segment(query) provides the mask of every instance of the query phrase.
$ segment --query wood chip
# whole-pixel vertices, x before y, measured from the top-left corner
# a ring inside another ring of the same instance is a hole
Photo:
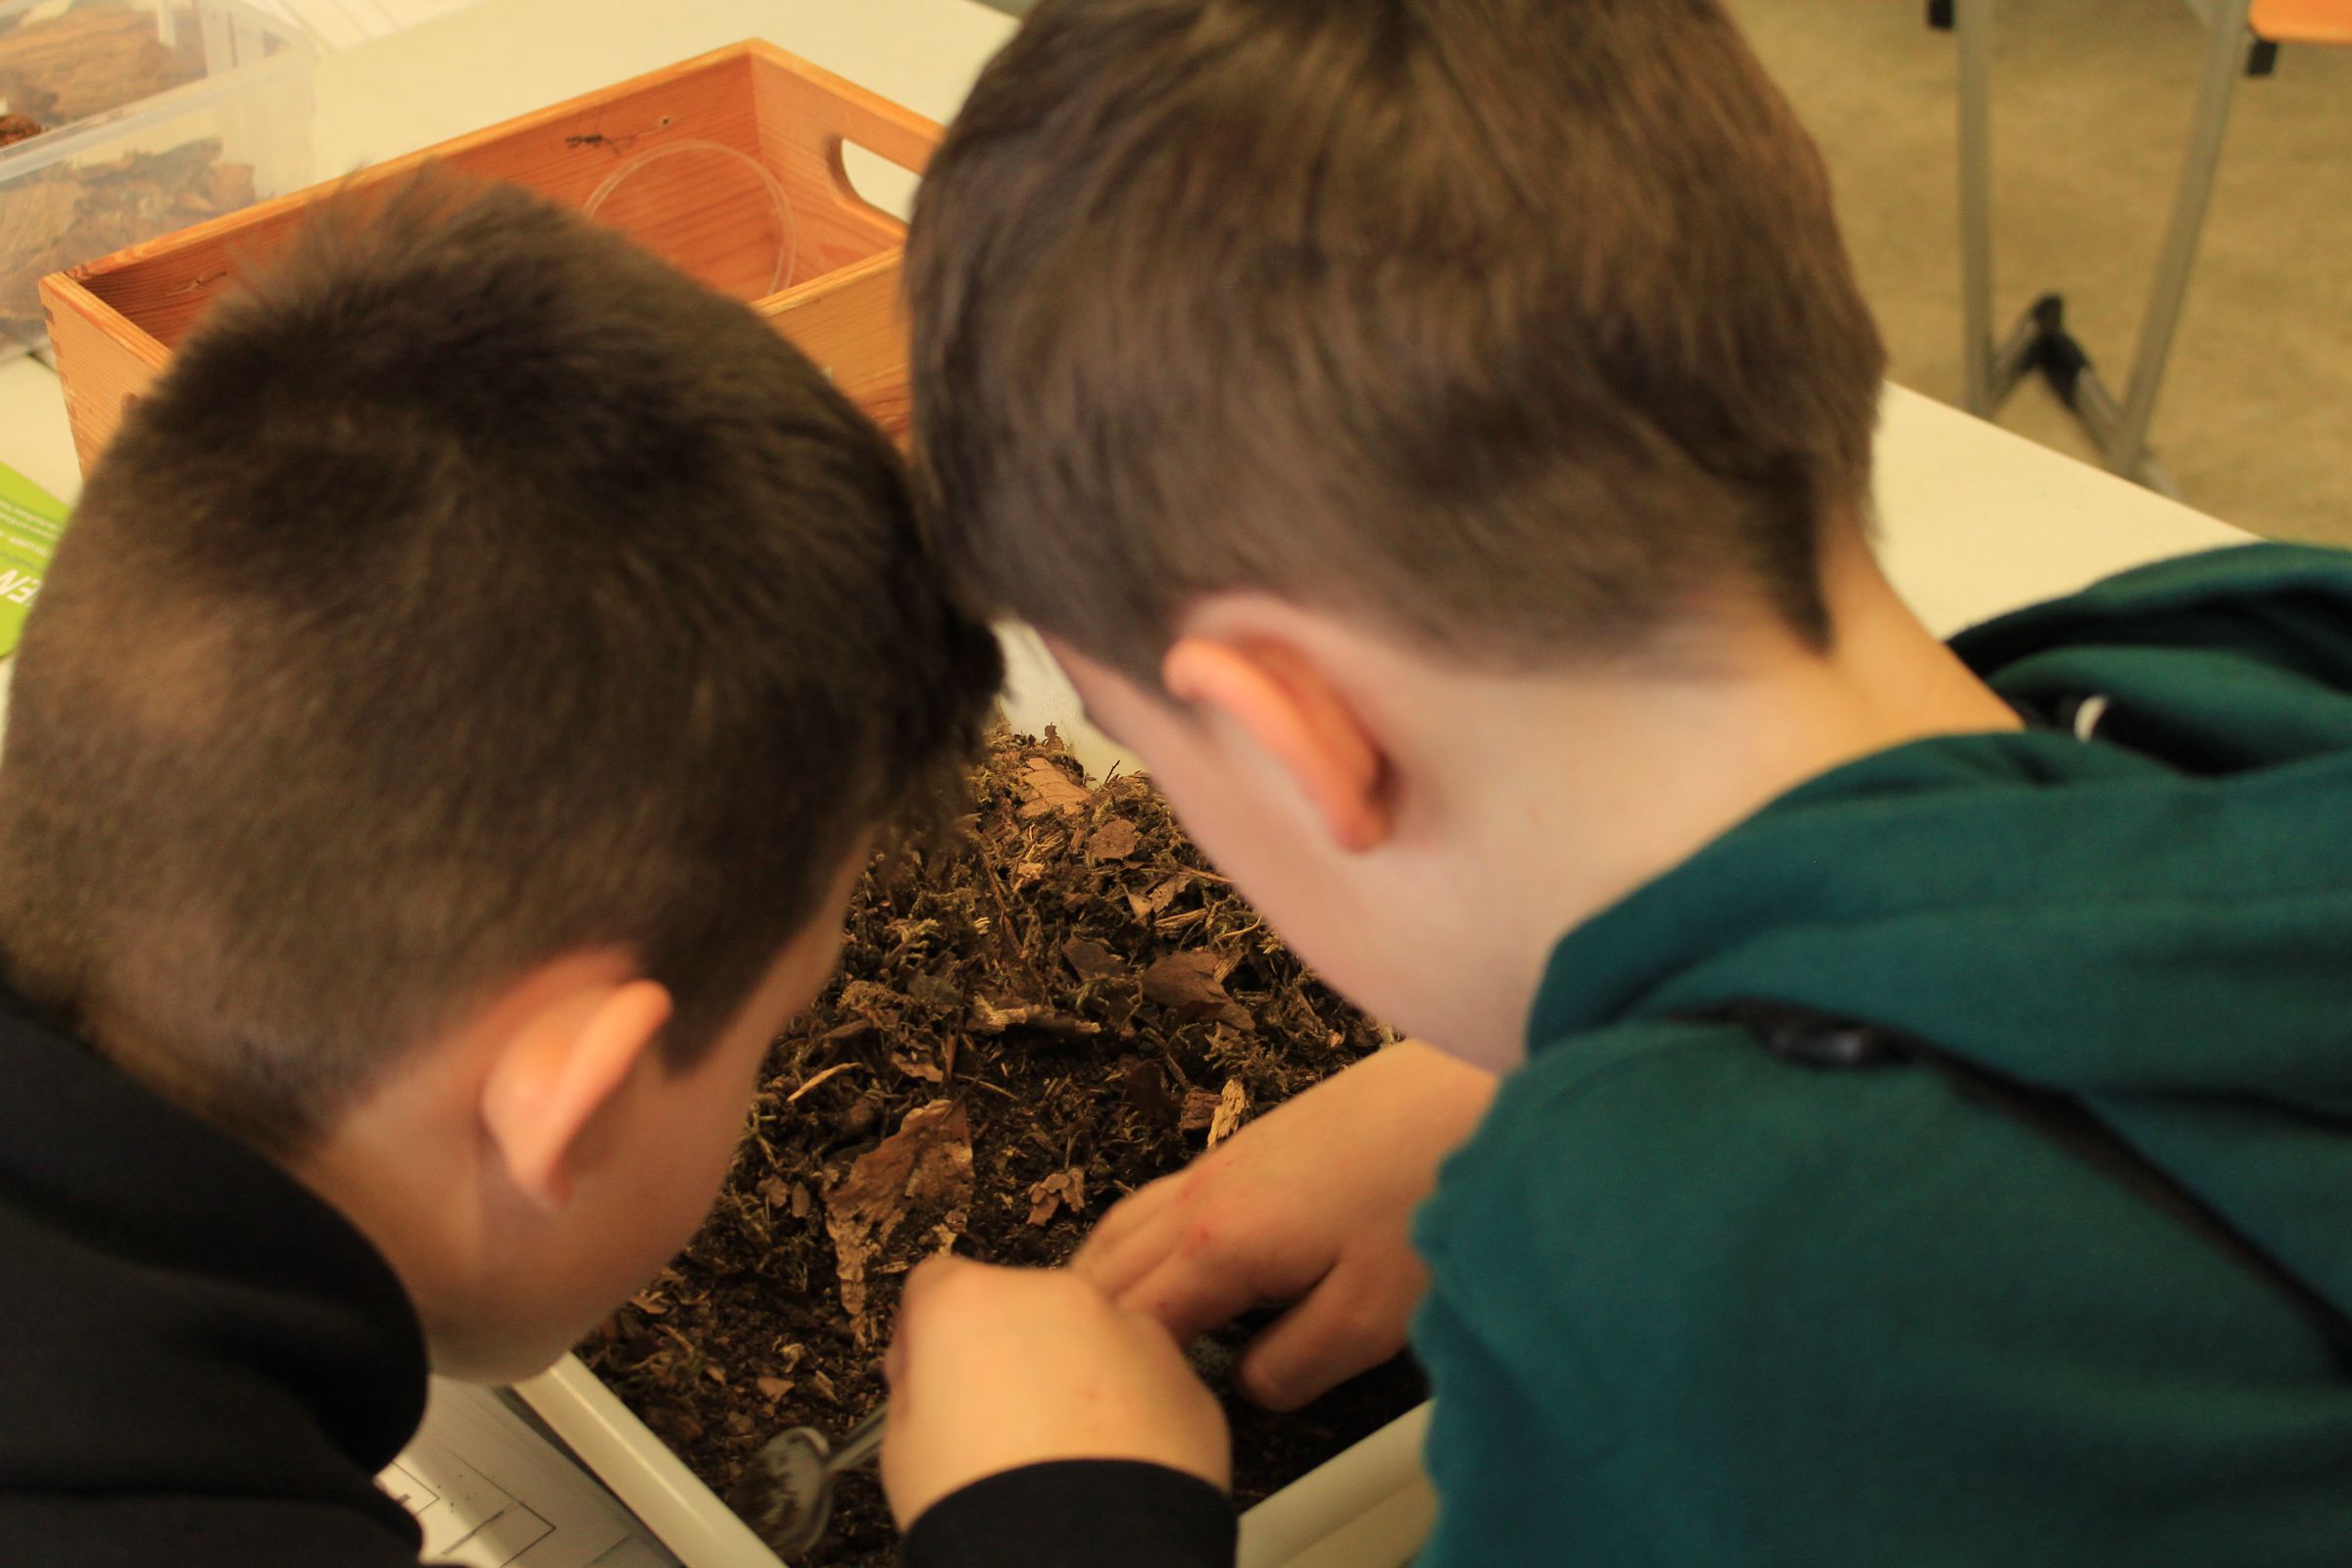
[[[1213,1149],[1240,1127],[1249,1107],[1249,1098],[1246,1087],[1240,1078],[1228,1079],[1223,1089],[1208,1127],[1207,1147]]]
[[[845,1061],[815,1074],[804,1082],[785,1097],[785,1103],[796,1102],[818,1086],[833,1077],[862,1064],[855,1061]]]

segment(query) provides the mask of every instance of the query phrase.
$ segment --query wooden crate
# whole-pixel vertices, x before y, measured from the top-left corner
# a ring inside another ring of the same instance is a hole
[[[749,156],[779,185],[792,213],[795,261],[787,286],[751,303],[895,436],[907,425],[906,345],[899,293],[905,224],[858,195],[843,165],[848,142],[919,175],[940,136],[939,125],[762,41],[747,41],[368,170],[358,175],[246,209],[42,279],[41,294],[80,462],[85,473],[119,424],[124,408],[166,366],[173,349],[228,283],[291,235],[307,205],[342,189],[397,179],[431,159],[478,176],[514,182],[571,206],[585,206],[614,173],[651,151],[708,143]],[[775,247],[770,201],[716,201],[693,188],[698,171],[734,170],[757,190],[758,176],[721,153],[673,154],[657,161],[661,178],[630,177],[631,233],[685,270],[719,285],[768,273]]]

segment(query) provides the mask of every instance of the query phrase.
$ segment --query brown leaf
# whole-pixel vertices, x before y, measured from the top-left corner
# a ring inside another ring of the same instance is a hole
[[[935,1063],[918,1061],[904,1054],[892,1053],[890,1060],[905,1075],[934,1084],[942,1083],[944,1075],[941,1067]]]
[[[779,1177],[770,1175],[760,1182],[756,1190],[760,1198],[772,1208],[782,1209],[792,1204],[795,1189]]]
[[[1159,1064],[1148,1058],[1138,1056],[1126,1058],[1115,1068],[1115,1076],[1128,1102],[1145,1115],[1155,1118],[1163,1115],[1176,1105]]]
[[[1178,1124],[1182,1131],[1197,1131],[1211,1128],[1222,1103],[1222,1096],[1216,1091],[1196,1088],[1186,1091]]]
[[[1113,817],[1097,830],[1087,842],[1086,858],[1089,862],[1120,860],[1132,855],[1138,847],[1139,837],[1137,826],[1131,819]]]
[[[1128,894],[1128,904],[1138,919],[1151,919],[1164,912],[1191,884],[1194,879],[1189,872],[1178,872],[1162,880],[1146,895]]]
[[[1066,963],[1084,981],[1098,980],[1123,971],[1126,963],[1102,944],[1088,938],[1076,937],[1064,942],[1061,953]]]
[[[1032,1185],[1029,1192],[1033,1203],[1027,1222],[1032,1226],[1044,1226],[1065,1204],[1074,1213],[1085,1209],[1084,1173],[1080,1167],[1073,1166],[1054,1173]]]
[[[859,1345],[871,1344],[875,1328],[868,1311],[867,1280],[889,1244],[911,1214],[919,1210],[937,1214],[937,1226],[921,1235],[936,1242],[942,1232],[950,1246],[966,1224],[974,1185],[967,1115],[960,1104],[942,1100],[909,1111],[898,1131],[857,1161],[842,1182],[826,1195],[827,1226],[835,1246],[841,1298]]]
[[[1227,994],[1221,982],[1223,962],[1213,951],[1200,949],[1164,956],[1146,970],[1141,983],[1146,997],[1173,1010],[1183,1021],[1200,1021],[1213,1018],[1239,1029],[1254,1030],[1255,1019]]]
[[[1092,791],[1074,780],[1048,758],[1033,758],[1019,774],[1019,783],[1030,799],[1019,810],[1021,817],[1035,817],[1058,810],[1069,812],[1083,808],[1092,799]]]
[[[1249,1099],[1245,1085],[1238,1077],[1227,1080],[1208,1127],[1207,1147],[1212,1149],[1238,1129],[1249,1107]]]
[[[667,1312],[668,1304],[654,1298],[645,1292],[640,1292],[630,1298],[630,1304],[650,1316],[661,1316]]]
[[[1144,994],[1152,1001],[1170,1008],[1203,1007],[1212,1013],[1230,1000],[1221,983],[1218,955],[1203,949],[1167,955],[1152,964],[1141,977]]]
[[[756,1386],[760,1394],[772,1404],[792,1392],[794,1385],[789,1379],[762,1376],[756,1379]]]

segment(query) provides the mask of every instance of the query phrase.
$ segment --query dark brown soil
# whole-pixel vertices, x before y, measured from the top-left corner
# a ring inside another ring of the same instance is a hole
[[[1043,743],[1002,736],[979,772],[973,830],[943,850],[896,854],[867,874],[851,911],[843,978],[772,1052],[748,1139],[713,1216],[674,1265],[580,1347],[583,1357],[722,1497],[736,1487],[747,1458],[773,1432],[803,1422],[838,1435],[883,1397],[879,1361],[902,1275],[941,1249],[1000,1263],[1052,1264],[1069,1256],[1096,1216],[1124,1194],[1182,1165],[1241,1123],[1380,1046],[1383,1034],[1311,977],[1181,836],[1161,801],[1141,778],[1117,777],[1091,789],[1052,733]],[[1425,1393],[1417,1369],[1401,1357],[1296,1414],[1274,1417],[1232,1396],[1238,1502],[1253,1502],[1414,1404]],[[830,1540],[806,1561],[848,1568],[891,1563],[896,1537],[870,1472],[844,1484]],[[1244,1325],[1195,1349],[1213,1384],[1248,1332]]]

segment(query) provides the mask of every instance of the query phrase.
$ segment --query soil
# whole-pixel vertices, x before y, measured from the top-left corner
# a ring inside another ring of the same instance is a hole
[[[677,1261],[580,1347],[581,1357],[722,1497],[739,1489],[749,1456],[777,1430],[804,1423],[838,1436],[884,1396],[879,1362],[903,1273],[941,1250],[1006,1264],[1061,1262],[1103,1209],[1274,1105],[1386,1043],[1386,1034],[1314,980],[1178,831],[1163,802],[1140,776],[1091,786],[1051,730],[1043,741],[999,734],[976,776],[977,809],[951,843],[887,856],[866,874],[850,912],[843,977],[770,1053],[749,1133],[714,1214]],[[1298,1412],[1276,1417],[1226,1392],[1235,1436],[1236,1502],[1247,1507],[1423,1398],[1419,1370],[1401,1356]],[[804,1561],[841,1568],[892,1563],[896,1537],[871,1472],[844,1479],[829,1539]],[[1254,1323],[1203,1340],[1194,1357],[1215,1386]]]

